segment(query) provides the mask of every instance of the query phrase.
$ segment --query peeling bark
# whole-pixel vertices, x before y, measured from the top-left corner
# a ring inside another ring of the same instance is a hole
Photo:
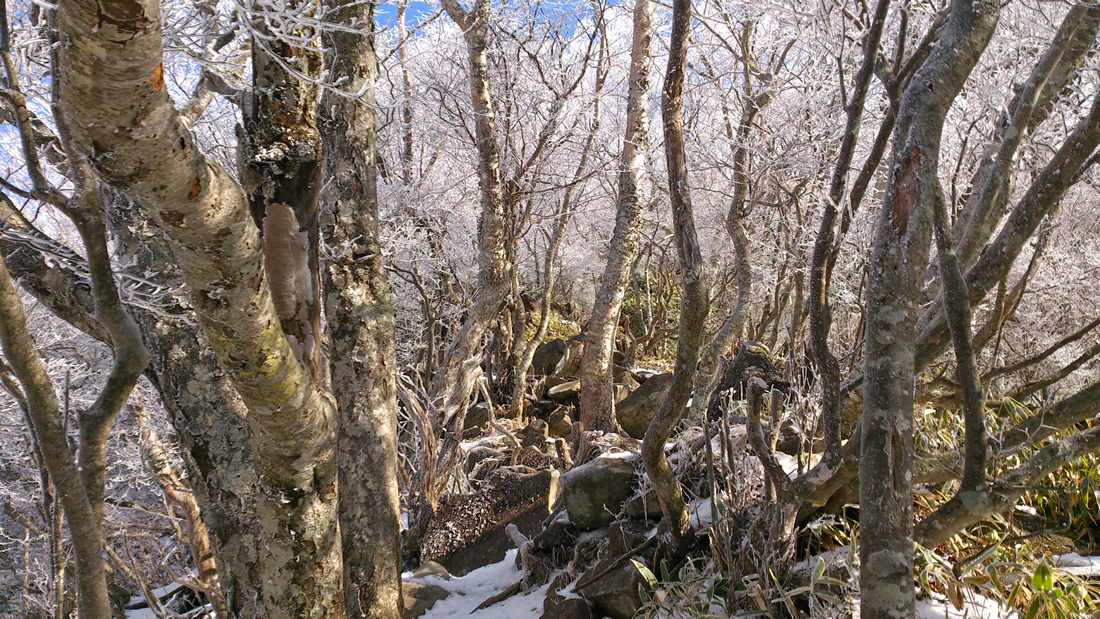
[[[400,515],[397,452],[396,369],[393,308],[379,237],[374,105],[377,74],[373,32],[374,4],[329,0],[330,19],[344,27],[326,35],[326,56],[332,77],[346,91],[363,94],[359,99],[328,92],[322,102],[322,130],[326,153],[325,177],[330,179],[323,200],[328,221],[324,232],[334,258],[325,267],[327,328],[331,348],[329,363],[339,419],[338,456],[340,483],[340,520],[344,565],[344,601],[348,618],[400,619],[401,615],[400,570]],[[368,34],[349,32],[353,26]]]
[[[861,616],[875,619],[911,617],[914,611],[911,472],[913,428],[914,345],[920,289],[928,259],[931,230],[931,202],[944,199],[937,175],[941,134],[946,113],[989,41],[997,21],[998,3],[987,0],[954,0],[948,23],[936,46],[911,81],[903,96],[895,130],[895,150],[885,198],[877,222],[869,276],[865,352],[865,389],[860,463],[861,529]]]
[[[212,347],[248,409],[253,458],[260,489],[257,507],[263,538],[261,612],[270,617],[342,615],[340,547],[336,516],[335,438],[332,411],[307,370],[298,362],[279,322],[263,265],[259,234],[243,191],[221,167],[204,159],[164,90],[161,64],[163,56],[159,3],[151,1],[104,5],[84,0],[66,0],[58,5],[57,19],[61,36],[58,81],[62,113],[71,128],[76,149],[87,155],[99,176],[151,211],[164,226],[175,258],[183,268],[199,321]]]

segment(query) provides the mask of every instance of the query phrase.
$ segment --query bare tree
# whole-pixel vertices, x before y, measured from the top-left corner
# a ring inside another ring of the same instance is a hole
[[[619,325],[619,318],[627,283],[632,273],[639,242],[641,212],[643,204],[642,183],[648,146],[648,112],[650,57],[654,3],[650,0],[637,0],[634,9],[634,23],[630,62],[626,126],[620,162],[616,221],[610,242],[608,257],[586,332],[586,341],[580,367],[580,417],[587,430],[615,431],[619,426],[614,414],[612,353]]]
[[[664,447],[675,426],[683,416],[691,393],[697,363],[702,346],[706,318],[709,311],[709,294],[703,260],[696,233],[688,180],[683,133],[682,98],[684,75],[687,59],[691,7],[690,0],[677,0],[674,4],[669,59],[662,95],[662,115],[673,227],[681,272],[682,293],[675,368],[673,382],[665,398],[646,431],[642,447],[642,456],[646,471],[655,488],[664,518],[661,523],[662,553],[671,566],[677,564],[694,542],[692,531],[681,489],[664,453]]]

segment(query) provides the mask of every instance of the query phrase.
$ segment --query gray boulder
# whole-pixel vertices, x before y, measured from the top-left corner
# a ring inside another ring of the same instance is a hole
[[[572,380],[552,387],[547,390],[547,397],[553,400],[560,401],[565,401],[574,397],[580,390],[580,380]]]
[[[547,341],[537,347],[532,362],[530,372],[532,376],[548,376],[553,374],[559,363],[564,356],[568,348],[568,344],[564,339],[559,338]]]
[[[599,457],[562,475],[562,498],[571,523],[580,530],[590,530],[607,526],[634,492],[637,482],[634,465],[631,460],[613,457]]]
[[[433,607],[435,603],[448,597],[450,593],[440,585],[409,582],[403,582],[402,587],[402,595],[404,604],[403,615],[404,619],[414,619],[421,616]]]
[[[652,592],[651,582],[634,561],[628,561],[594,581],[589,580],[604,572],[617,558],[609,558],[599,562],[581,577],[576,587],[583,596],[596,607],[598,611],[613,619],[632,619],[642,605],[640,590]]]
[[[673,381],[673,374],[669,373],[655,376],[648,379],[616,405],[616,416],[620,425],[629,436],[638,439],[642,439],[649,424],[665,398]]]

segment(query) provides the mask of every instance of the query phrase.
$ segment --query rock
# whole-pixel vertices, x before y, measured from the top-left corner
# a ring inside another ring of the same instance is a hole
[[[609,543],[605,552],[607,557],[615,558],[623,555],[644,543],[648,537],[651,525],[630,520],[617,520],[608,527],[608,537]]]
[[[584,599],[579,597],[569,598],[554,598],[547,596],[544,605],[543,613],[540,619],[592,619],[593,615],[589,603]]]
[[[609,557],[597,563],[585,573],[578,582],[577,589],[589,602],[593,603],[598,611],[613,619],[631,619],[642,605],[640,590],[652,591],[652,587],[648,579],[639,569],[635,561],[628,561],[598,579],[586,585],[586,580],[601,573],[609,567],[617,559]]]
[[[445,567],[434,561],[426,561],[412,573],[413,578],[422,579],[429,576],[437,577],[449,581],[452,577]]]
[[[637,520],[661,520],[662,514],[658,500],[654,492],[650,492],[644,495],[631,498],[626,504],[626,515],[630,518]]]
[[[560,491],[559,472],[553,469],[536,471],[522,467],[504,467],[492,473],[478,492],[470,495],[453,495],[444,497],[421,542],[421,560],[436,561],[453,574],[462,575],[474,569],[502,560],[506,552],[514,546],[505,529],[508,524],[515,524],[522,534],[529,537],[540,531]]]
[[[616,416],[624,431],[630,436],[639,440],[643,438],[650,422],[662,403],[673,381],[673,374],[665,373],[648,379],[637,389],[632,392],[620,403],[616,405]]]
[[[621,402],[630,395],[631,389],[627,386],[623,384],[617,383],[613,384],[614,394],[616,404]]]
[[[612,374],[614,383],[623,383],[625,379],[629,376],[629,369],[624,366],[620,365],[617,362],[612,365]]]
[[[562,496],[570,521],[580,530],[590,530],[606,526],[612,522],[626,500],[633,494],[637,482],[633,462],[629,459],[610,457],[600,457],[570,471],[562,477]]]
[[[578,374],[580,363],[584,348],[586,339],[583,334],[569,338],[568,347],[565,353],[559,362],[553,373],[556,376],[566,378],[575,378]]]
[[[564,546],[571,545],[580,536],[580,531],[569,522],[562,520],[555,519],[540,532],[531,539],[532,550],[537,551],[543,551]]]
[[[571,436],[573,420],[570,414],[571,408],[562,406],[548,416],[549,432],[550,436],[562,438],[569,440]]]
[[[549,586],[543,607],[543,612],[540,619],[592,619],[593,615],[591,608],[588,602],[572,591],[572,584],[573,576],[571,571],[563,570],[554,577]]]
[[[480,403],[476,405],[468,408],[463,422],[464,426],[463,433],[464,438],[477,437],[490,420],[488,404]]]
[[[537,347],[533,358],[530,373],[534,376],[547,376],[552,375],[568,349],[568,344],[564,339],[559,338],[547,341]]]
[[[768,348],[754,341],[743,341],[734,360],[730,361],[708,403],[708,418],[713,420],[720,416],[726,392],[730,392],[734,400],[745,399],[745,387],[752,378],[761,378],[770,387],[786,392],[791,384],[782,380],[782,372],[775,367],[770,360]]]
[[[424,614],[434,606],[436,602],[445,599],[449,596],[449,592],[439,585],[408,582],[403,582],[402,587],[402,595],[404,603],[404,609],[403,616],[407,619],[414,619]]]
[[[475,447],[468,452],[466,462],[466,472],[470,473],[476,468],[477,464],[487,459],[504,458],[503,452],[488,446],[481,445]]]
[[[521,441],[521,447],[534,447],[538,448],[542,446],[549,436],[549,426],[546,421],[537,418],[531,420],[528,425],[516,433],[517,438]]]
[[[547,397],[554,400],[563,401],[570,399],[579,393],[580,387],[580,380],[570,380],[570,381],[551,387],[547,390]]]

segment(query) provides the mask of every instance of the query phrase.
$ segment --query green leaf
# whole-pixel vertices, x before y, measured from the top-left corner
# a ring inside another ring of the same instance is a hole
[[[816,583],[823,576],[826,568],[825,560],[819,557],[817,560],[813,573],[811,581]]]
[[[962,592],[958,585],[952,582],[946,588],[946,593],[949,600],[956,610],[960,611],[964,608]]]
[[[655,589],[658,583],[657,578],[651,570],[643,564],[635,559],[630,560],[635,567],[651,588]]]
[[[1032,585],[1034,589],[1041,591],[1051,591],[1053,588],[1053,575],[1047,564],[1041,564],[1037,566],[1032,578]]]
[[[1042,605],[1042,598],[1038,596],[1031,601],[1029,606],[1025,615],[1025,619],[1035,619],[1041,609]]]

